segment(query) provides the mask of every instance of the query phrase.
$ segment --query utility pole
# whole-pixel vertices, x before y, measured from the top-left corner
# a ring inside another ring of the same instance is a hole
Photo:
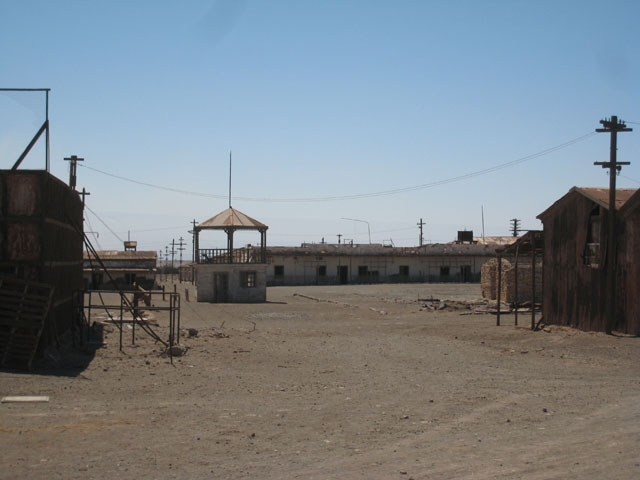
[[[616,158],[617,154],[617,132],[631,132],[632,128],[627,128],[623,121],[618,121],[617,116],[612,116],[610,120],[605,119],[600,121],[604,128],[598,128],[595,132],[604,133],[610,133],[610,162],[594,162],[594,165],[598,165],[609,170],[610,183],[609,188],[609,218],[607,246],[607,254],[608,296],[609,303],[608,313],[606,321],[606,333],[611,334],[615,323],[616,307],[616,206],[615,202],[616,198],[616,176],[621,169],[622,165],[629,165],[631,162],[617,162]]]
[[[167,279],[167,270],[169,255],[169,250],[168,252],[169,247],[167,246],[165,246],[165,262],[164,266],[165,278],[165,282]]]
[[[76,173],[77,169],[77,161],[84,161],[84,158],[80,158],[75,155],[70,156],[63,159],[70,162],[70,170],[69,185],[72,190],[76,191],[76,183],[77,177]]]
[[[419,227],[420,232],[419,239],[419,245],[420,247],[423,246],[423,227],[425,224],[422,218],[420,218],[420,222],[417,224]]]
[[[341,244],[341,237],[344,235],[340,234],[337,234],[338,240],[338,244]]]
[[[85,197],[91,194],[89,193],[91,192],[86,191],[84,187],[83,186],[82,192],[81,192],[78,194],[82,196],[82,201],[83,211],[85,208]]]
[[[192,262],[195,263],[195,245],[196,225],[197,223],[195,219],[191,222],[192,226],[192,229],[188,233],[192,234]]]
[[[185,249],[184,245],[186,245],[184,242],[182,236],[181,238],[180,236],[178,245],[179,257],[179,282],[181,282],[181,275],[180,268],[182,265],[182,253]]]
[[[171,248],[171,280],[173,284],[174,278],[174,260],[176,251],[175,248],[175,239],[172,239]]]
[[[519,227],[520,225],[520,220],[516,218],[514,218],[510,220],[512,224],[511,227],[512,235],[513,237],[517,237],[521,230]]]

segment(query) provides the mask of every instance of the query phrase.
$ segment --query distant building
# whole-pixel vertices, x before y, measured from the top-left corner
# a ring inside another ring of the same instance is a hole
[[[544,226],[544,269],[543,312],[546,323],[572,326],[585,330],[605,331],[609,301],[607,287],[607,242],[616,241],[616,282],[617,286],[616,317],[612,329],[636,335],[640,334],[640,240],[640,189],[616,189],[617,233],[615,240],[608,238],[609,189],[575,187],[538,216]]]
[[[366,283],[439,282],[479,282],[482,264],[495,256],[495,250],[504,243],[490,243],[486,238],[483,244],[475,239],[467,243],[455,242],[444,244],[430,244],[419,247],[395,247],[376,244],[303,244],[299,247],[271,247],[267,249],[269,260],[267,271],[267,285],[316,285]],[[506,237],[513,243],[514,237]]]
[[[131,244],[136,242],[125,242],[126,251],[109,250],[96,252],[102,264],[90,253],[84,251],[83,274],[85,289],[96,290],[132,290],[134,284],[148,290],[154,289],[156,282],[157,251],[138,251],[133,249]],[[115,281],[115,286],[109,276]],[[102,265],[107,269],[108,275]]]

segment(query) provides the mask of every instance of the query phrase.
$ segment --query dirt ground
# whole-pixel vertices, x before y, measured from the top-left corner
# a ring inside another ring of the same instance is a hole
[[[388,479],[621,479],[640,478],[640,339],[553,327],[548,331],[529,331],[530,316],[521,316],[521,327],[514,327],[513,316],[503,316],[503,326],[495,327],[495,315],[461,315],[461,311],[423,309],[425,297],[464,301],[479,297],[479,285],[398,285],[268,288],[268,303],[253,305],[213,305],[182,301],[181,327],[198,329],[198,336],[180,339],[189,350],[172,365],[159,346],[138,330],[134,347],[126,326],[124,352],[118,350],[118,329],[106,324],[102,346],[86,367],[80,355],[66,369],[31,373],[0,372],[0,395],[49,395],[49,403],[0,404],[1,479],[51,478]],[[156,331],[166,337],[169,325],[163,313],[155,313]]]

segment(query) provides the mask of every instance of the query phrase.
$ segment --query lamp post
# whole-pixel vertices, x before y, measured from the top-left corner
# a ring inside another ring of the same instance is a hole
[[[352,218],[348,218],[342,217],[343,220],[346,220],[360,222],[365,223],[367,224],[368,232],[369,244],[371,244],[371,240],[370,227],[369,222],[365,220],[356,219]]]

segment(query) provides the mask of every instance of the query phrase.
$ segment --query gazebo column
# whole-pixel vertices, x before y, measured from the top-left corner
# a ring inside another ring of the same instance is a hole
[[[230,228],[226,230],[228,239],[227,247],[228,251],[228,263],[233,263],[233,241],[234,229]]]
[[[200,263],[199,244],[199,235],[200,231],[198,228],[194,228],[194,259],[193,259],[195,263]]]
[[[261,233],[261,259],[261,263],[266,263],[266,230],[262,229],[260,233]]]

